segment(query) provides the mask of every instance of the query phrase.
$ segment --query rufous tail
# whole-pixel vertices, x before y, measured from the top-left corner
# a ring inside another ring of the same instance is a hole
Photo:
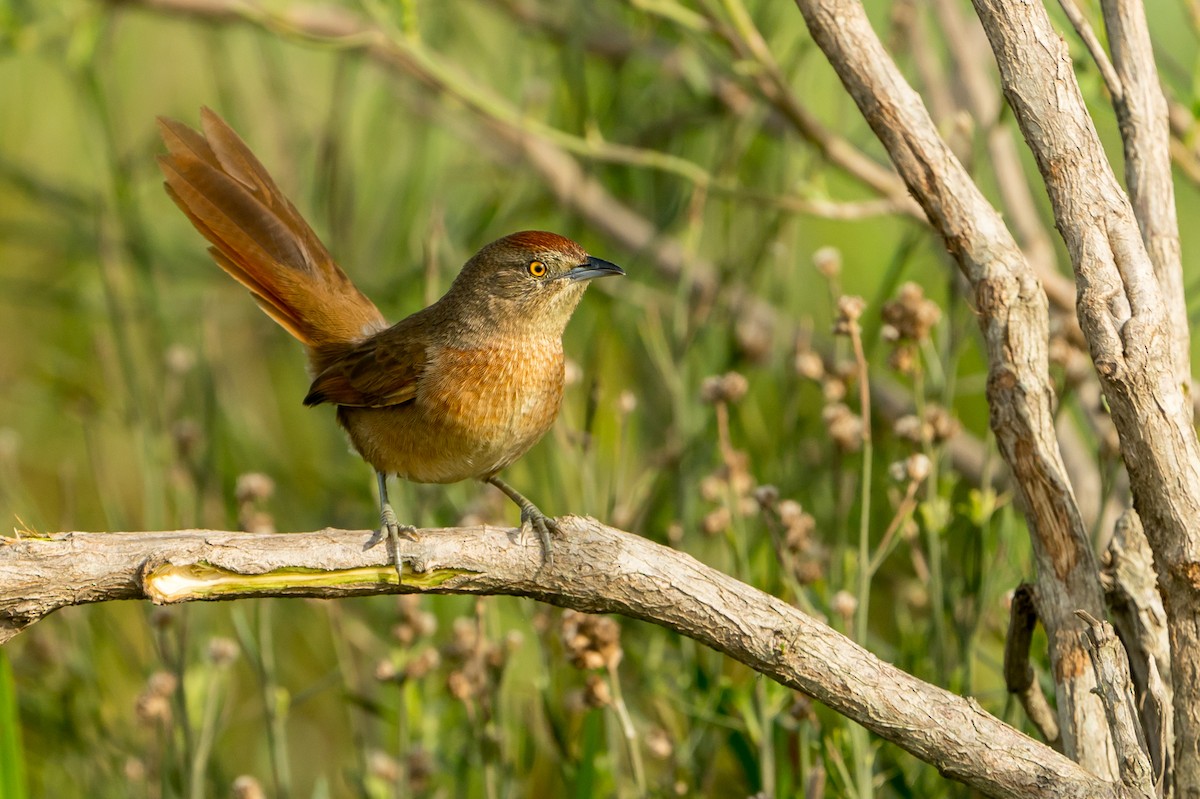
[[[218,265],[249,290],[263,310],[310,349],[311,358],[324,348],[351,343],[387,326],[381,312],[355,286],[334,261],[319,239],[247,146],[216,113],[205,107],[201,113],[203,134],[177,121],[160,117],[158,121],[168,154],[157,159],[166,178],[166,191],[203,236],[214,246],[208,250]]]

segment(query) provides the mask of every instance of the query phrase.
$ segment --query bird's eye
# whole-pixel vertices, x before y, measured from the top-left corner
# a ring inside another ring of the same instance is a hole
[[[544,277],[548,269],[542,261],[534,260],[528,264],[528,271],[531,276],[539,278]]]

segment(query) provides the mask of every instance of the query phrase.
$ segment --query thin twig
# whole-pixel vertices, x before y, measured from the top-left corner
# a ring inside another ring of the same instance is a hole
[[[1124,94],[1124,88],[1115,68],[1089,21],[1074,0],[1058,0],[1061,7],[1087,49],[1098,69],[1113,100],[1119,103]]]

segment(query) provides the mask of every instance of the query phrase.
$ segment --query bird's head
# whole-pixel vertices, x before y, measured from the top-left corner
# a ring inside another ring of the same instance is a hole
[[[576,242],[556,234],[542,231],[525,231],[512,234],[486,245],[466,263],[444,299],[482,324],[538,331],[560,336],[589,282],[598,277],[626,274],[619,266],[590,255]]]

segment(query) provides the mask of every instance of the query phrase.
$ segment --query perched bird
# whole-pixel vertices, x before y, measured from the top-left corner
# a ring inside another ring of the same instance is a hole
[[[523,455],[551,428],[561,405],[564,379],[563,330],[591,279],[625,273],[617,265],[588,255],[579,244],[556,234],[538,231],[517,232],[484,246],[463,267],[444,297],[390,327],[374,304],[358,290],[243,141],[216,113],[204,108],[201,133],[171,119],[158,119],[168,155],[158,157],[169,195],[211,245],[209,252],[218,265],[249,290],[263,311],[306,346],[313,381],[305,405],[332,404],[355,449],[377,474],[382,526],[368,546],[388,535],[398,576],[401,572],[398,536],[416,529],[400,523],[387,498],[387,475],[423,483],[450,483],[474,478],[495,485],[520,507],[522,526],[530,523],[540,536],[548,562],[555,521],[496,475]]]

